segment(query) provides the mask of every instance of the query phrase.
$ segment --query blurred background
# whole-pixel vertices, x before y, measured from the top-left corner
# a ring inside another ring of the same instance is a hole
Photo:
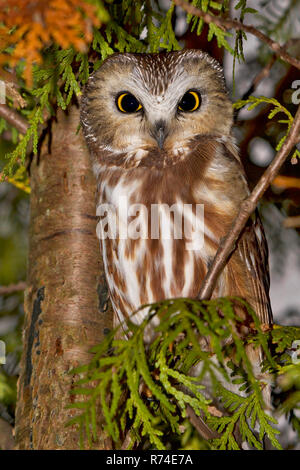
[[[300,241],[299,237],[300,169],[300,162],[293,164],[287,161],[276,183],[268,191],[260,205],[260,210],[265,228],[270,250],[271,296],[275,322],[284,324],[300,326]],[[206,25],[200,36],[188,29],[185,13],[177,7],[176,12],[175,32],[183,47],[203,49],[223,63],[227,85],[233,101],[250,95],[274,97],[294,114],[297,107],[292,102],[293,84],[296,80],[300,80],[299,71],[275,59],[271,52],[255,38],[249,35],[244,44],[245,62],[235,63],[235,76],[233,80],[233,59],[230,54],[219,49],[215,40],[208,43]],[[0,187],[0,286],[5,286],[26,280],[26,265],[28,241],[29,210],[29,195],[7,182],[1,182]],[[240,151],[251,188],[255,184],[276,153],[275,148],[286,128],[275,120],[269,121],[267,117],[270,110],[269,106],[261,105],[250,112],[245,108],[236,114],[235,135],[240,147]],[[0,338],[6,342],[7,361],[0,371],[0,416],[13,423],[16,383],[21,346],[21,334],[24,314],[22,291],[3,296],[0,289]],[[254,25],[282,43],[290,41],[293,54],[300,56],[300,2],[296,0],[249,0],[247,6],[258,9]],[[13,148],[8,130],[4,130],[0,137],[0,172],[5,162],[5,154]],[[167,10],[170,4],[169,0],[160,0],[161,8]],[[232,7],[232,18],[236,12]]]
[[[0,368],[0,415],[9,422],[13,421],[16,393],[16,381],[18,373],[18,365],[22,349],[21,337],[23,320],[24,316],[23,303],[23,292],[20,291],[10,295],[1,295],[1,287],[17,283],[26,279],[26,264],[28,240],[29,210],[29,195],[7,182],[0,182],[0,189],[0,339],[6,342],[6,364]],[[0,141],[0,172],[5,162],[5,154],[11,150],[11,144],[3,138]]]

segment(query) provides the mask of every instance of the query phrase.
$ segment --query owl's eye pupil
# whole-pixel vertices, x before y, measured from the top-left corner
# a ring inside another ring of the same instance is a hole
[[[116,102],[117,107],[121,112],[126,113],[132,113],[136,112],[142,108],[141,104],[139,102],[135,97],[135,96],[130,93],[122,93],[117,97]]]
[[[178,105],[179,110],[182,111],[187,112],[191,112],[196,111],[199,107],[201,103],[201,99],[200,94],[196,91],[191,90],[187,92],[186,92],[180,101]]]

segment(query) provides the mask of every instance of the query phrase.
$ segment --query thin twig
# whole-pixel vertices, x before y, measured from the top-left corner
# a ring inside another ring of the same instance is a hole
[[[8,295],[16,292],[23,291],[25,290],[27,286],[26,283],[27,282],[21,281],[20,282],[16,284],[12,284],[7,286],[0,286],[0,296],[3,295]]]
[[[281,148],[276,155],[274,159],[262,176],[253,190],[249,197],[242,202],[239,212],[225,238],[221,240],[216,254],[212,264],[202,284],[198,297],[201,299],[210,299],[219,276],[226,264],[229,257],[234,250],[237,241],[250,216],[255,209],[258,202],[274,179],[293,148],[297,144],[300,139],[300,106],[299,106],[289,133]]]
[[[241,99],[243,100],[247,100],[253,93],[263,79],[269,76],[270,71],[276,60],[276,55],[274,54],[273,53],[270,59],[267,63],[254,78],[250,86],[246,92],[243,95]]]
[[[189,3],[184,0],[173,0],[173,3],[185,10],[188,13],[203,19],[205,23],[209,24],[212,23],[224,30],[234,29],[238,31],[243,31],[251,34],[255,36],[263,42],[268,45],[271,50],[279,57],[286,62],[290,64],[299,69],[300,69],[300,61],[294,57],[287,53],[286,48],[277,43],[260,31],[253,26],[242,23],[236,20],[228,19],[223,18],[214,16],[201,10],[190,3]]]
[[[5,92],[13,101],[13,106],[16,108],[20,107],[22,108],[26,107],[26,101],[20,94],[17,86],[14,82],[6,80],[1,80],[4,82],[5,86]]]
[[[20,133],[25,134],[29,126],[28,122],[17,112],[14,110],[8,107],[7,105],[3,104],[4,105],[0,105],[0,117],[2,117],[20,132]]]
[[[129,448],[132,441],[131,436],[131,430],[129,430],[126,435],[121,447],[120,450],[127,450]]]
[[[215,439],[220,437],[220,434],[213,430],[207,425],[202,417],[196,415],[196,414],[193,409],[190,405],[187,405],[186,409],[186,413],[187,417],[198,433],[201,436],[206,440]]]
[[[241,98],[241,100],[247,100],[255,91],[258,86],[262,80],[268,76],[270,72],[272,67],[276,61],[276,55],[274,54],[273,53],[270,59],[267,63],[254,78],[251,83],[249,87],[245,92]],[[241,109],[235,109],[234,112],[234,122],[236,125],[238,118],[238,116],[241,111]]]

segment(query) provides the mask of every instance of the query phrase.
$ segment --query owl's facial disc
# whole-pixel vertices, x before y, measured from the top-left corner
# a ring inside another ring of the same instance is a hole
[[[185,50],[175,52],[156,54],[117,54],[110,56],[90,78],[84,95],[81,115],[84,131],[96,153],[103,149],[115,155],[126,154],[128,160],[146,159],[155,149],[158,160],[164,154],[171,158],[179,156],[185,158],[199,137],[207,135],[227,138],[231,134],[232,120],[232,107],[225,88],[222,71],[218,63],[200,50]]]

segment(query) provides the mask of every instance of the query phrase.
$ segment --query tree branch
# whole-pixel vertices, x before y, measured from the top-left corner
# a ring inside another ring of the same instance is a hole
[[[245,92],[241,98],[241,100],[247,100],[254,92],[262,80],[268,76],[270,72],[272,67],[276,61],[276,55],[274,54],[273,53],[270,59],[263,69],[255,76],[249,87]],[[238,116],[242,108],[240,109],[235,109],[234,112],[234,122],[236,125],[238,118]]]
[[[300,106],[299,106],[289,133],[284,143],[272,162],[262,176],[253,190],[249,197],[242,202],[239,212],[225,238],[221,240],[216,254],[212,264],[204,280],[200,291],[198,295],[199,299],[209,299],[212,294],[218,278],[221,272],[224,268],[230,255],[234,251],[236,243],[251,214],[255,209],[259,200],[263,195],[279,171],[282,165],[289,155],[295,144],[297,144],[300,138]]]
[[[207,425],[202,417],[196,415],[193,409],[190,405],[187,405],[186,409],[186,413],[187,417],[190,422],[194,427],[200,436],[204,438],[206,440],[215,439],[220,437],[220,434],[218,432],[214,431]]]
[[[286,228],[299,228],[300,226],[300,216],[292,216],[285,218],[283,222],[283,226]]]
[[[20,133],[25,134],[29,126],[28,122],[18,113],[4,104],[5,105],[0,105],[0,117],[2,117],[20,132]]]
[[[274,54],[273,53],[270,59],[260,72],[255,76],[249,88],[243,95],[240,100],[247,100],[253,93],[264,78],[268,77],[271,69],[276,60],[276,55]]]
[[[212,23],[224,30],[234,29],[238,31],[243,31],[251,34],[255,36],[263,42],[268,45],[271,50],[279,57],[286,62],[290,64],[299,69],[300,69],[300,60],[294,57],[287,53],[286,48],[281,46],[280,44],[274,41],[263,33],[255,28],[254,26],[244,24],[236,20],[228,19],[223,18],[214,16],[199,9],[184,0],[173,0],[173,3],[180,7],[188,13],[203,19],[205,23],[209,24]]]
[[[283,175],[279,175],[273,180],[272,185],[276,186],[277,188],[281,188],[285,189],[292,188],[300,189],[300,179],[296,177],[292,177]]]
[[[12,284],[8,286],[0,286],[0,296],[3,295],[8,295],[17,292],[25,290],[27,286],[25,282],[24,281],[20,281],[20,282],[16,284]]]
[[[21,95],[18,90],[17,86],[13,81],[9,80],[1,80],[4,81],[5,87],[5,93],[13,100],[13,104],[14,108],[18,108],[19,107],[23,108],[27,105],[26,101]]]

